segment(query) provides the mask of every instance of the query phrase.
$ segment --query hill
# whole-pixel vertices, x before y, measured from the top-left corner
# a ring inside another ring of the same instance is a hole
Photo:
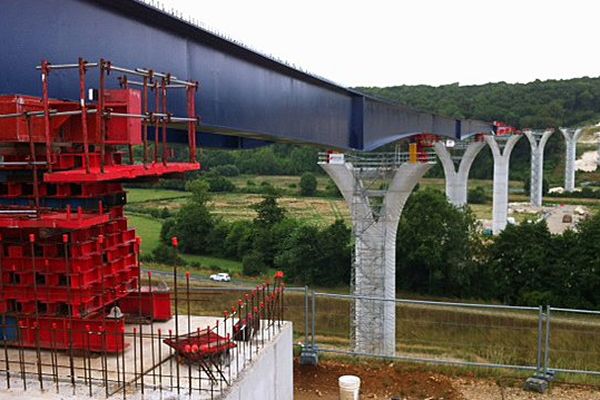
[[[558,80],[536,81],[524,84],[511,84],[503,82],[480,85],[461,86],[457,84],[443,85],[438,87],[423,85],[410,86],[406,85],[389,87],[361,87],[357,89],[369,94],[399,102],[421,110],[436,113],[455,118],[470,118],[490,121],[499,120],[520,128],[553,128],[589,125],[600,120],[600,78],[585,77],[566,80]],[[551,182],[560,184],[562,177],[564,145],[561,134],[555,134],[546,147],[546,175]],[[525,180],[529,174],[529,146],[526,140],[522,139],[514,150],[511,163],[511,179]],[[472,169],[472,178],[491,179],[492,169],[491,154],[483,150]],[[437,168],[430,175],[441,176],[441,168]]]
[[[580,125],[600,120],[600,78],[591,78],[586,77],[566,80],[556,80],[536,81],[524,84],[510,84],[503,82],[480,85],[461,86],[457,83],[435,87],[425,85],[409,86],[405,85],[381,88],[375,87],[361,87],[357,89],[379,97],[390,99],[423,110],[457,118],[471,118],[489,121],[499,120],[521,128],[541,128]]]

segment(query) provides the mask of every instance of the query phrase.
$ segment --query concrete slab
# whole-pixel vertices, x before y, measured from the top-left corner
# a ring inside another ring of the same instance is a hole
[[[158,340],[158,329],[162,331],[162,339],[168,337],[169,330],[175,333],[175,318],[168,322],[142,326],[142,352],[140,353],[140,325],[128,325],[126,329],[126,341],[129,345],[125,352],[117,356],[96,354],[91,357],[81,355],[74,357],[75,387],[71,383],[71,369],[67,352],[40,351],[40,367],[38,367],[36,350],[7,349],[10,363],[10,388],[7,388],[6,372],[0,372],[0,400],[20,398],[68,399],[89,396],[93,398],[123,398],[123,380],[127,385],[126,398],[171,398],[204,399],[219,398],[227,387],[227,382],[234,382],[249,365],[252,370],[258,365],[261,372],[254,379],[262,379],[267,376],[274,382],[274,375],[269,375],[265,372],[277,365],[270,362],[257,364],[256,360],[263,358],[262,354],[273,354],[274,342],[289,341],[289,368],[275,368],[290,372],[288,378],[292,380],[291,363],[291,323],[285,323],[280,330],[290,333],[283,335],[274,327],[255,337],[252,346],[245,342],[238,342],[238,347],[232,351],[221,367],[222,375],[212,372],[218,379],[216,385],[211,385],[211,377],[197,365],[188,365],[174,356],[171,348]],[[230,323],[225,330],[222,320],[214,317],[191,316],[189,324],[192,330],[215,325],[218,319],[220,324],[220,335],[225,336],[232,333]],[[188,316],[179,315],[178,320],[180,334],[188,333]],[[5,369],[4,351],[0,348],[0,369]],[[277,381],[286,383],[286,387],[291,385],[281,376]],[[21,368],[20,357],[27,361]],[[38,368],[41,368],[42,378],[40,383]],[[135,347],[133,332],[136,328]]]

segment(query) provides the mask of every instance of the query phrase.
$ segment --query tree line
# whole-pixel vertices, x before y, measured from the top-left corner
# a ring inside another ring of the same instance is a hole
[[[305,223],[289,216],[283,208],[278,205],[276,193],[265,194],[261,202],[253,206],[257,216],[251,221],[227,222],[211,213],[209,202],[211,196],[208,183],[201,178],[189,183],[188,188],[192,193],[190,200],[171,218],[166,219],[161,230],[161,243],[153,252],[151,257],[155,261],[166,263],[184,263],[170,245],[171,238],[175,236],[179,238],[179,248],[183,253],[209,255],[242,261],[244,275],[254,276],[267,273],[272,269],[283,270],[291,281],[310,283],[317,282],[324,286],[337,286],[347,284],[350,274],[350,229],[341,220],[323,228]]]
[[[580,223],[575,231],[570,230],[561,235],[550,235],[545,221],[509,226],[495,238],[483,236],[478,222],[468,207],[458,208],[448,203],[443,193],[433,189],[419,189],[409,197],[399,223],[397,234],[397,286],[399,290],[426,295],[499,301],[508,304],[531,305],[549,304],[562,307],[600,308],[600,216],[595,215]],[[256,216],[252,221],[227,222],[213,215],[208,204],[210,195],[206,181],[197,180],[190,183],[191,199],[174,217],[166,220],[161,231],[161,244],[152,254],[156,261],[170,263],[182,262],[170,246],[170,237],[178,236],[180,250],[186,253],[210,255],[242,261],[244,275],[259,275],[274,269],[284,270],[290,282],[325,287],[346,286],[350,283],[352,250],[351,229],[344,221],[339,220],[326,227],[317,227],[290,217],[278,203],[276,194],[268,194],[255,206]]]

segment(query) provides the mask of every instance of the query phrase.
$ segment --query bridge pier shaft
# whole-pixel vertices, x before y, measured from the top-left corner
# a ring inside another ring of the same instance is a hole
[[[485,145],[485,141],[475,140],[465,145],[467,146],[460,160],[457,171],[451,154],[443,141],[436,141],[433,147],[441,163],[444,170],[446,187],[446,195],[449,202],[457,207],[461,207],[467,204],[468,196],[468,178],[471,167],[477,155]]]
[[[354,306],[353,324],[354,348],[356,352],[390,356],[395,355],[396,341],[395,309],[396,287],[396,233],[402,210],[407,199],[419,180],[432,165],[425,163],[405,163],[393,167],[391,181],[386,189],[371,190],[366,181],[375,177],[384,171],[379,167],[355,167],[350,161],[341,163],[319,163],[335,183],[342,194],[351,212],[355,245],[355,251],[353,263],[354,295],[359,296],[355,301]],[[375,301],[359,297],[374,297],[386,300]],[[380,203],[380,208],[374,207],[373,203]]]
[[[533,207],[541,207],[543,198],[543,175],[544,149],[547,142],[554,131],[553,129],[548,129],[544,131],[537,131],[527,130],[523,132],[527,137],[529,141],[531,150],[531,165],[530,188],[530,202]]]
[[[582,129],[559,128],[565,140],[565,146],[566,150],[565,159],[565,181],[564,188],[566,192],[573,192],[575,188],[575,171],[576,149],[576,145],[583,131]]]
[[[491,149],[494,161],[493,184],[493,210],[492,231],[494,235],[498,234],[506,227],[508,214],[508,197],[509,167],[510,155],[521,135],[500,136],[490,135],[485,135],[484,139]],[[500,144],[504,144],[503,149]]]

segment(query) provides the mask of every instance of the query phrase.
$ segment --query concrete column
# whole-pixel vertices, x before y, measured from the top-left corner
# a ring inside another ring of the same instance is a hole
[[[407,163],[396,167],[393,177],[387,189],[382,191],[370,191],[364,188],[363,179],[366,175],[376,173],[376,168],[356,168],[349,162],[341,164],[320,164],[336,184],[350,208],[355,240],[354,279],[354,294],[358,296],[383,298],[390,301],[377,301],[362,299],[357,299],[355,303],[354,328],[354,351],[391,356],[395,355],[395,305],[394,300],[396,296],[396,236],[399,219],[406,200],[419,180],[432,165],[419,163],[413,164]],[[375,197],[381,197],[382,207],[378,212],[372,208],[369,200]]]
[[[477,155],[485,145],[485,142],[475,140],[468,144],[459,164],[457,171],[454,162],[450,153],[443,142],[439,141],[434,144],[434,149],[444,169],[446,185],[446,195],[449,202],[457,207],[461,207],[467,204],[468,182],[468,178],[471,166]]]
[[[547,142],[554,131],[553,129],[548,129],[543,131],[537,131],[527,130],[523,132],[527,137],[529,141],[531,150],[531,166],[530,189],[530,202],[533,207],[541,207],[543,198],[543,175],[544,149]]]
[[[565,159],[565,191],[569,192],[573,192],[575,187],[575,171],[576,149],[576,144],[583,131],[582,129],[560,128],[560,130],[565,140],[565,146],[566,150]]]
[[[485,135],[484,137],[492,152],[494,163],[493,186],[493,212],[492,231],[494,235],[499,233],[506,227],[508,211],[508,194],[509,172],[509,162],[511,153],[516,143],[520,139],[521,135],[512,135],[507,139],[501,138],[491,135]],[[506,140],[504,148],[500,148],[499,140]]]

